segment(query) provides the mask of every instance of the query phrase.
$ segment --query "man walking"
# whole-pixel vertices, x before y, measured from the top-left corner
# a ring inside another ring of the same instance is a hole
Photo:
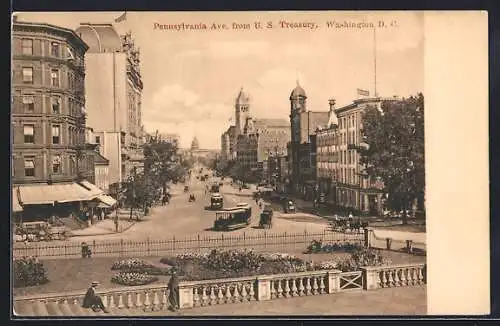
[[[179,298],[179,280],[177,275],[177,271],[174,269],[172,269],[172,275],[168,283],[169,295],[168,299],[170,304],[169,310],[176,312],[179,307],[178,296]]]
[[[83,305],[82,303],[83,308],[90,308],[95,312],[99,312],[97,311],[101,310],[106,313],[110,313],[109,312],[104,305],[102,300],[95,292],[95,287],[96,289],[99,283],[95,281],[94,280],[91,284],[91,285],[87,291],[83,300]]]

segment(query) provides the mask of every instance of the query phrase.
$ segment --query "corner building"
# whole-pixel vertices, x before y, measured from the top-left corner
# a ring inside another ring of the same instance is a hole
[[[85,135],[85,71],[84,56],[89,47],[74,31],[45,23],[21,22],[14,20],[13,25],[12,69],[12,176],[13,184],[12,195],[13,212],[23,212],[23,218],[37,218],[50,216],[55,213],[61,216],[80,210],[83,204],[98,197],[102,192],[84,178],[91,173],[94,165],[92,155],[84,155]]]

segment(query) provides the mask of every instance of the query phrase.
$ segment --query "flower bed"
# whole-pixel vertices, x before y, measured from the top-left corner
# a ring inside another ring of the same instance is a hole
[[[321,240],[313,240],[304,252],[308,254],[313,253],[323,253],[344,252],[351,253],[362,249],[363,245],[359,243],[341,242],[336,243],[332,244],[323,244]]]
[[[111,279],[112,282],[122,285],[133,286],[145,285],[150,284],[158,280],[158,276],[149,275],[144,273],[122,272],[121,273],[114,275]]]
[[[365,266],[379,266],[391,263],[381,253],[375,250],[362,248],[354,251],[349,258],[343,259],[337,261],[329,260],[316,264],[291,255],[279,253],[257,253],[251,250],[233,250],[223,251],[214,249],[209,254],[198,254],[194,253],[178,255],[173,257],[165,257],[161,259],[162,263],[170,265],[177,270],[180,276],[186,280],[205,280],[223,278],[244,277],[248,276],[291,273],[308,271],[332,269],[339,269],[345,272],[356,271]]]
[[[43,284],[49,282],[45,268],[42,263],[38,261],[36,257],[24,257],[26,258],[18,259],[14,260],[13,270],[14,274],[13,286],[17,288],[18,287],[24,287]]]
[[[133,259],[128,259],[117,261],[112,265],[111,270],[117,270],[122,272],[135,273],[141,273],[151,275],[169,275],[169,269],[156,266],[152,263],[148,261],[140,259],[132,258]]]

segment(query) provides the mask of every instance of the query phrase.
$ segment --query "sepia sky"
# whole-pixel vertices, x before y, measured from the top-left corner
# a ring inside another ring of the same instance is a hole
[[[328,98],[335,97],[339,106],[347,104],[356,98],[356,88],[368,89],[373,95],[374,83],[374,28],[327,28],[326,21],[361,23],[385,21],[386,28],[377,28],[377,91],[380,96],[409,96],[423,91],[424,68],[423,55],[423,14],[412,12],[333,12],[326,12],[163,12],[128,12],[125,22],[113,23],[121,12],[17,13],[19,21],[44,22],[76,30],[81,22],[98,23],[112,23],[120,34],[130,30],[141,51],[141,68],[144,85],[142,105],[143,122],[147,131],[173,132],[181,135],[181,147],[188,147],[193,136],[197,136],[201,148],[220,148],[220,135],[234,120],[234,100],[241,87],[251,96],[251,115],[258,118],[288,118],[290,106],[289,97],[298,80],[307,93],[308,110],[328,110]],[[227,30],[178,31],[154,29],[154,24],[205,24],[209,29],[212,23],[229,25]],[[317,28],[311,29],[280,28],[280,21],[317,23]],[[251,30],[234,30],[231,25],[235,23],[253,25]],[[255,21],[262,21],[262,30],[253,28]],[[273,29],[265,29],[266,21],[273,21]]]

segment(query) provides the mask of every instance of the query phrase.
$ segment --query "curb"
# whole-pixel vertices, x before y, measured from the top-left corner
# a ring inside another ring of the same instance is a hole
[[[96,233],[86,234],[73,234],[68,237],[70,238],[76,237],[91,236],[97,236],[106,235],[123,233],[129,229],[137,223],[137,221],[134,221],[127,227],[118,232],[109,231],[105,231]]]

